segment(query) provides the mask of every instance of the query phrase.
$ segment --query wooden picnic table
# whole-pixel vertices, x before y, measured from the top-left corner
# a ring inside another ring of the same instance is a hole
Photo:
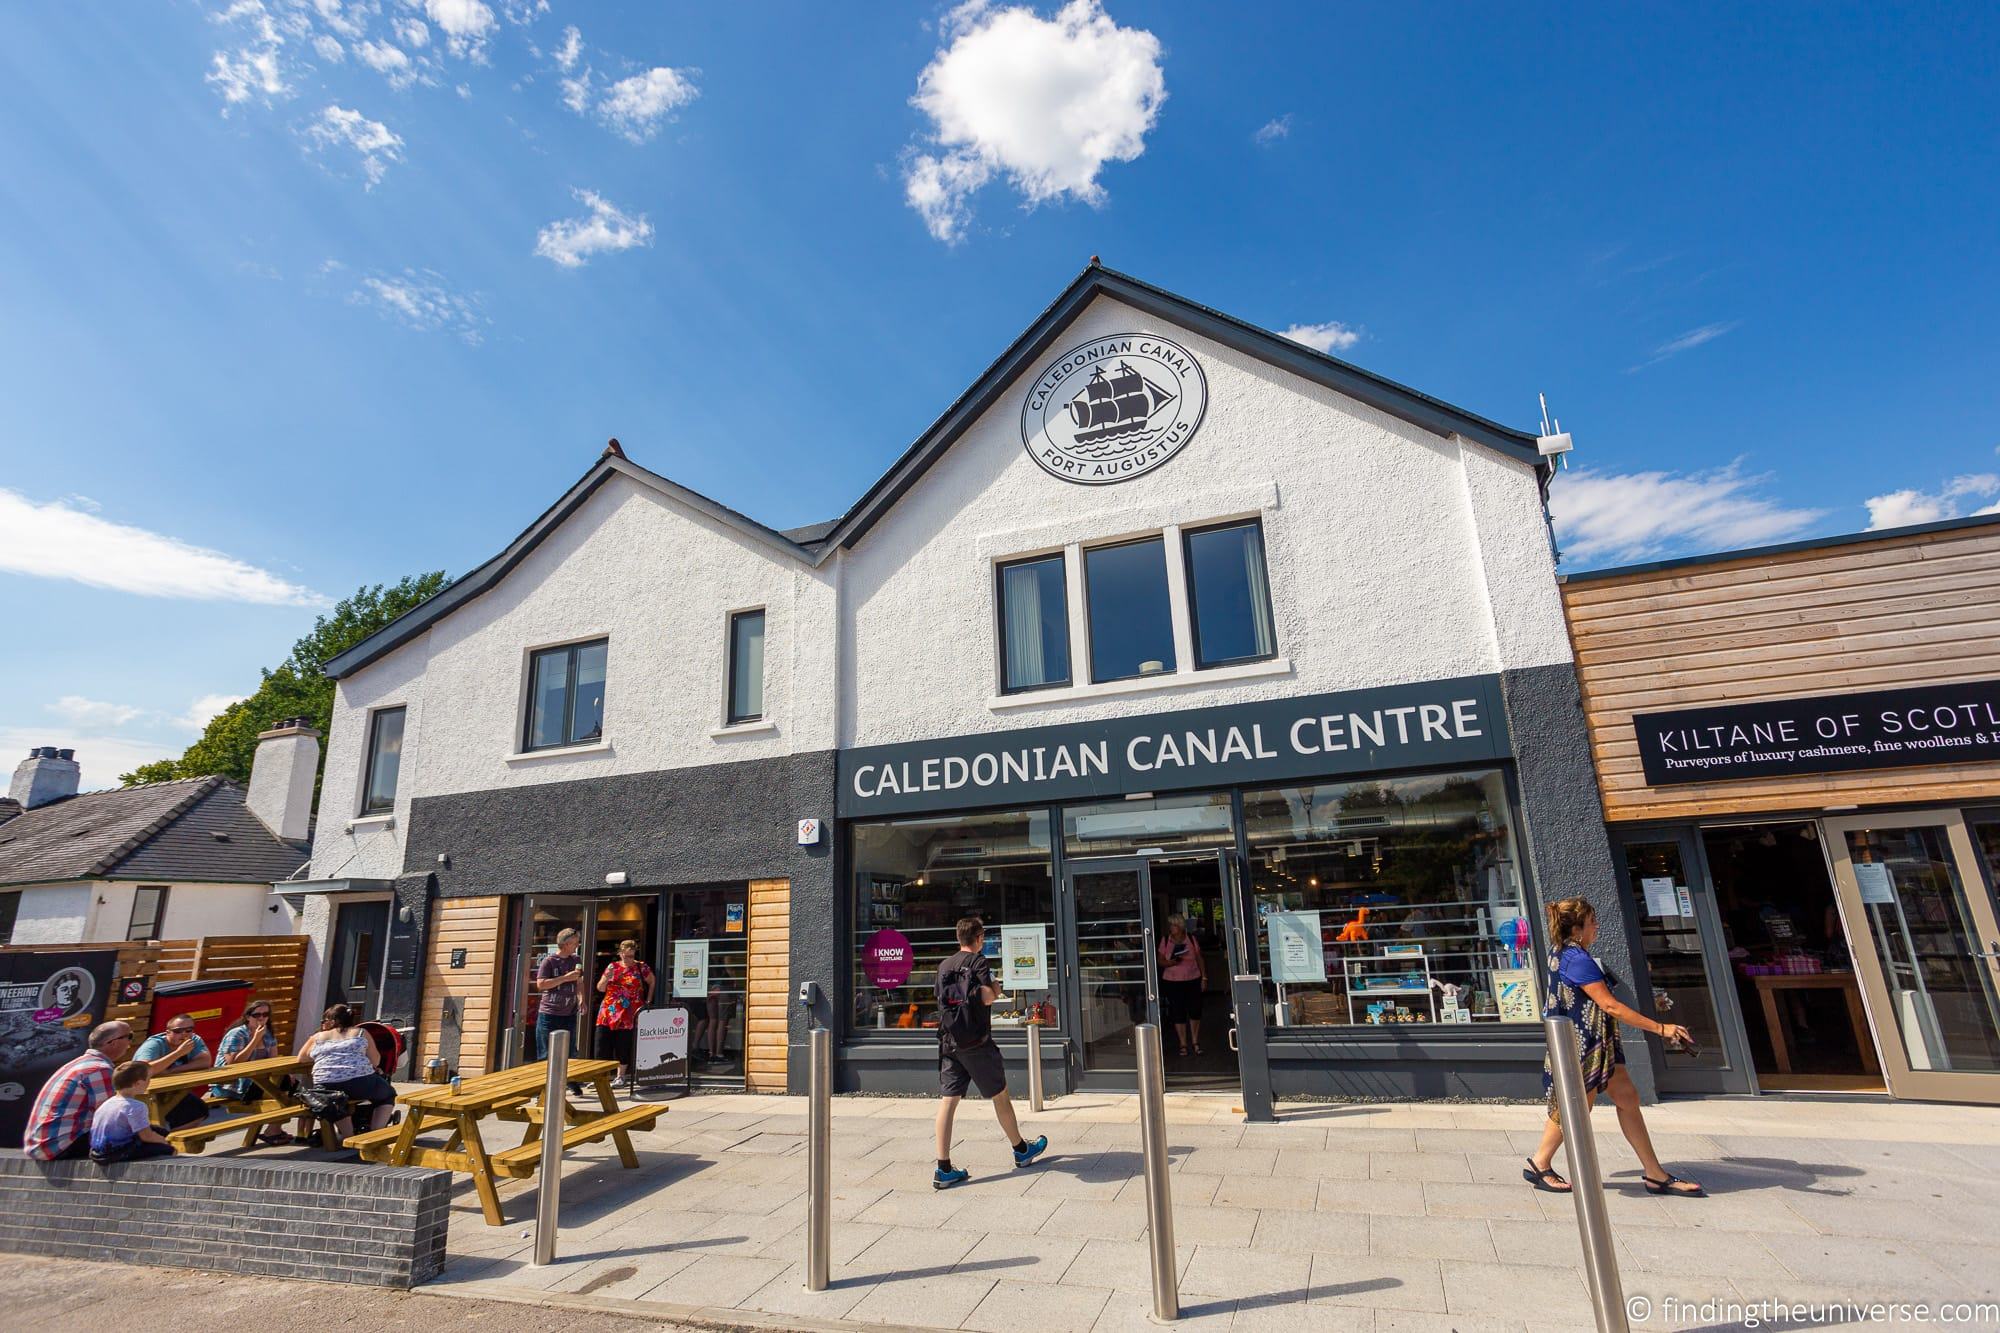
[[[211,1140],[244,1130],[243,1148],[255,1146],[259,1132],[268,1125],[310,1114],[282,1080],[291,1075],[297,1084],[310,1083],[310,1062],[294,1054],[258,1060],[236,1062],[224,1067],[158,1074],[151,1078],[145,1098],[153,1123],[165,1125],[167,1114],[189,1096],[202,1097],[211,1084],[249,1080],[261,1095],[253,1099],[232,1099],[219,1103],[231,1113],[220,1120],[210,1120],[170,1132],[168,1137],[178,1151],[199,1154]],[[329,1149],[337,1146],[331,1127],[320,1125],[321,1143]]]
[[[471,1175],[488,1225],[504,1225],[495,1179],[532,1177],[539,1166],[542,1134],[548,1113],[542,1104],[548,1071],[546,1061],[463,1080],[456,1090],[448,1085],[426,1086],[398,1097],[404,1116],[402,1124],[350,1136],[345,1142],[368,1160],[398,1166],[431,1166]],[[564,1150],[607,1137],[613,1140],[625,1168],[639,1166],[628,1131],[650,1128],[667,1108],[654,1106],[619,1107],[612,1088],[616,1061],[581,1059],[568,1062],[569,1082],[592,1087],[598,1107],[577,1106],[564,1096],[560,1109]],[[523,1144],[493,1153],[485,1147],[479,1124],[486,1118],[527,1123]],[[438,1148],[416,1142],[420,1134],[449,1130],[447,1143]]]

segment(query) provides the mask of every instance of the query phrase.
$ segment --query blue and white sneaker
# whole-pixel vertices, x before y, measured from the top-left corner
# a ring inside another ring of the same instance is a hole
[[[935,1168],[932,1182],[934,1190],[944,1190],[963,1183],[969,1179],[969,1170],[955,1167],[949,1170]]]
[[[1028,1166],[1048,1148],[1048,1140],[1045,1134],[1032,1140],[1025,1141],[1023,1149],[1013,1152],[1014,1163],[1017,1168]]]

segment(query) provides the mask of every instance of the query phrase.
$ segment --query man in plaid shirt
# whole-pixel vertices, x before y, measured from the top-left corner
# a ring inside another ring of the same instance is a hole
[[[128,1023],[114,1021],[101,1024],[90,1032],[87,1052],[57,1070],[43,1087],[32,1108],[22,1144],[28,1156],[41,1160],[64,1160],[88,1156],[92,1118],[98,1106],[112,1095],[113,1066],[125,1060],[132,1047],[133,1037]]]

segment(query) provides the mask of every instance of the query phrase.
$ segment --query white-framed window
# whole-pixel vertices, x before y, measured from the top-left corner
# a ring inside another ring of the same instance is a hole
[[[522,746],[524,752],[586,743],[602,738],[604,716],[608,639],[599,639],[534,650],[529,654],[527,703]]]
[[[996,595],[999,612],[1000,673],[1002,693],[1015,693],[1070,685],[1072,678],[1070,652],[1066,559],[1062,551],[999,563],[996,567]]]
[[[725,725],[734,726],[760,721],[764,718],[764,656],[766,625],[766,613],[763,607],[732,612],[728,619],[728,652],[727,689]]]
[[[1197,669],[1268,660],[1277,652],[1261,521],[1255,518],[1184,531],[1183,542],[1188,602]]]
[[[360,813],[364,817],[393,813],[399,778],[406,710],[402,705],[375,709],[369,716],[368,744]]]

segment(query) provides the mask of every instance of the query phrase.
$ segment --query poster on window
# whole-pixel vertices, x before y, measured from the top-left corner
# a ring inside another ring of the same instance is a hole
[[[705,939],[675,941],[673,955],[674,977],[672,992],[673,998],[705,998],[709,988],[709,941]]]
[[[1321,913],[1314,911],[1272,912],[1265,917],[1274,981],[1283,984],[1303,984],[1325,982],[1327,978],[1326,964],[1321,942]]]
[[[1535,1022],[1539,1017],[1532,970],[1527,968],[1495,968],[1490,973],[1495,993],[1496,1006],[1500,1020],[1507,1022]]]
[[[689,1011],[684,1008],[670,1007],[644,1010],[638,1014],[635,1033],[634,1074],[637,1079],[671,1081],[684,1080],[688,1075]]]
[[[1009,991],[1041,991],[1049,988],[1045,926],[1041,924],[1002,926],[1001,937],[1004,987]]]
[[[85,1052],[89,1031],[99,1022],[111,998],[116,949],[80,950],[72,952],[0,953],[0,1147],[20,1148],[29,1112],[44,1083],[55,1070]]]

